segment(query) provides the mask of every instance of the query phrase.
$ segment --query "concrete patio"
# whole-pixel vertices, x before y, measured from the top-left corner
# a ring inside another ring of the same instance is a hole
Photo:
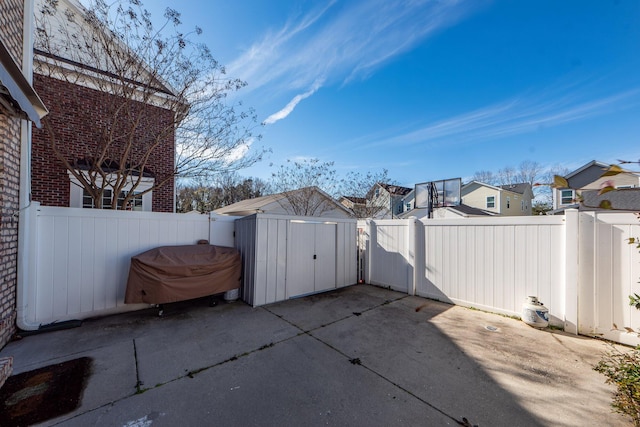
[[[612,387],[605,385],[603,376],[591,370],[608,346],[604,342],[553,330],[536,330],[514,319],[453,306],[366,285],[356,285],[336,291],[256,308],[237,302],[208,307],[206,299],[168,305],[161,319],[155,309],[85,321],[81,327],[29,336],[10,343],[0,352],[0,356],[14,356],[14,374],[86,355],[93,358],[93,369],[78,410],[49,422],[44,425],[85,426],[165,426],[188,425],[254,426],[315,425],[391,426],[400,425],[559,426],[627,426],[630,421],[610,411]]]

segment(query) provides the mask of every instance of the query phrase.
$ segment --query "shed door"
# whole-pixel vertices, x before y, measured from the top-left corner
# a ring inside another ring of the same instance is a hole
[[[316,236],[315,241],[314,280],[315,284],[314,291],[317,292],[336,288],[336,224],[314,224]]]
[[[293,222],[291,226],[289,259],[287,263],[287,297],[294,297],[336,288],[336,224],[297,223]]]

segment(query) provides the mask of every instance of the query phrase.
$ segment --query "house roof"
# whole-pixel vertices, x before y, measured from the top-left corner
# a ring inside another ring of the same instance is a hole
[[[529,189],[531,188],[530,184],[526,183],[520,183],[497,186],[488,184],[478,181],[472,181],[462,186],[462,190],[466,190],[471,186],[475,184],[476,185],[484,186],[490,188],[500,191],[501,190],[509,191],[514,193],[523,194]]]
[[[247,215],[262,212],[263,208],[271,203],[276,202],[286,197],[284,194],[280,193],[240,201],[215,210],[214,212],[220,214],[243,214]]]
[[[591,167],[592,166],[597,166],[602,168],[605,169],[609,167],[609,165],[605,163],[594,160],[593,160],[564,176],[565,179],[568,179],[578,174]]]
[[[243,216],[264,212],[264,209],[274,202],[278,202],[286,198],[286,192],[284,192],[251,199],[248,199],[214,210],[217,214]],[[332,202],[335,207],[345,212],[348,216],[352,216],[353,214],[349,209],[336,201],[329,195],[317,187],[307,187],[291,191],[298,192],[311,188],[316,192]]]
[[[342,196],[342,198],[343,198],[352,202],[352,203],[359,204],[365,204],[367,200],[367,199],[363,197],[349,196]]]
[[[526,183],[515,183],[517,184],[500,185],[499,187],[505,190],[520,194],[524,194],[527,190],[531,188],[530,184]]]
[[[640,188],[630,188],[628,189],[619,189],[598,195],[599,190],[594,190],[582,191],[583,202],[579,209],[589,209],[598,208],[603,200],[608,200],[611,204],[612,209],[619,210],[640,211]]]
[[[465,215],[482,216],[493,216],[496,214],[493,212],[491,212],[470,206],[464,204],[460,204],[455,206],[449,206],[446,208],[460,212]]]
[[[379,183],[379,185],[389,192],[390,194],[395,195],[403,196],[408,194],[414,189],[401,186],[390,184],[383,183]]]
[[[49,112],[35,91],[27,80],[2,41],[0,39],[0,96],[4,95],[9,97],[10,104],[17,104],[18,109],[26,115],[38,128],[42,127],[40,120]]]

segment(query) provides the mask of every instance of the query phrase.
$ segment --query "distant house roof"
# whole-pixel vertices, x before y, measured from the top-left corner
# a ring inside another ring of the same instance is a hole
[[[245,200],[231,204],[215,210],[214,213],[229,215],[248,215],[263,212],[263,208],[271,203],[276,202],[286,197],[281,193],[279,194],[274,194]]]
[[[283,213],[288,210],[282,205],[287,205],[287,196],[284,192],[245,200],[214,210],[216,214],[236,216],[244,216],[258,213],[280,211]],[[315,194],[318,194],[328,201],[332,209],[324,212],[327,216],[352,217],[353,213],[347,208],[333,199],[332,197],[317,187],[308,187],[291,191],[296,192],[310,190]],[[319,216],[325,216],[324,214]]]
[[[499,188],[520,194],[524,194],[527,190],[531,188],[530,184],[526,183],[515,183],[517,184],[500,185]]]
[[[401,186],[390,184],[383,183],[379,183],[379,185],[389,192],[390,194],[395,195],[403,196],[409,194],[414,189]]]
[[[345,199],[350,201],[355,204],[365,204],[367,200],[367,199],[363,197],[349,196],[341,196]]]
[[[452,206],[447,207],[448,209],[457,211],[465,215],[472,216],[495,216],[495,213],[480,209],[470,206],[463,204]]]
[[[486,187],[491,188],[497,190],[501,190],[508,191],[519,194],[526,194],[527,190],[531,191],[531,185],[528,183],[519,183],[504,185],[496,186],[479,181],[472,181],[462,186],[462,191],[468,190],[472,185],[477,185]]]
[[[619,189],[599,195],[597,190],[582,191],[583,202],[580,208],[581,209],[585,210],[599,207],[602,201],[610,201],[612,209],[617,210],[640,211],[640,188],[630,188],[628,189]]]
[[[565,179],[569,179],[574,176],[593,166],[596,166],[605,169],[609,167],[609,165],[605,163],[594,160],[593,160],[564,176]]]
[[[18,108],[11,108],[23,113],[40,128],[41,124],[40,121],[48,112],[42,101],[27,80],[2,41],[0,41],[0,96],[8,97],[9,104],[16,104]]]

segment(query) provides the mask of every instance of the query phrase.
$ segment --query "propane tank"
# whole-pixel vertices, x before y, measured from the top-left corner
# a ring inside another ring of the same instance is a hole
[[[522,310],[522,320],[529,325],[538,328],[544,328],[548,326],[548,309],[540,302],[536,296],[528,296],[525,300]]]

